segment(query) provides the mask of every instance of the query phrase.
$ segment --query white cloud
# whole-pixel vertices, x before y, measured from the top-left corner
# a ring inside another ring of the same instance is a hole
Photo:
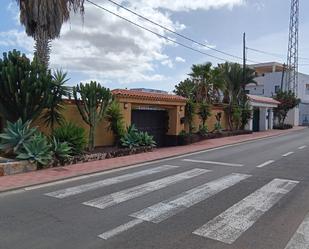
[[[85,11],[86,10],[83,24],[79,15],[73,15],[69,23],[65,24],[62,29],[60,38],[52,42],[51,65],[52,68],[62,68],[71,72],[77,72],[85,76],[86,79],[96,79],[102,82],[114,82],[126,84],[137,81],[161,81],[166,80],[166,76],[162,75],[156,71],[158,63],[173,69],[173,60],[163,51],[168,46],[175,46],[174,44],[136,27],[86,2]],[[154,21],[175,31],[179,31],[185,29],[185,25],[171,19],[171,11],[187,11],[199,9],[207,10],[211,8],[233,7],[244,4],[244,0],[196,0],[192,1],[182,0],[123,0],[119,2],[124,4]],[[33,42],[32,38],[26,37],[25,33],[15,30],[0,33],[0,45],[5,46],[16,46],[24,48],[30,53],[33,51]],[[133,21],[162,35],[168,35],[160,28],[144,21],[124,10],[118,8],[104,0],[96,0],[97,3]],[[175,62],[186,62],[182,57],[176,57]],[[16,19],[17,15],[13,13],[14,8],[10,4],[9,8]]]
[[[195,0],[191,1],[187,0],[130,0],[130,2],[134,2],[134,6],[140,6],[138,5],[148,6],[151,8],[162,8],[173,11],[187,11],[200,9],[204,10],[208,10],[212,8],[216,9],[219,8],[225,7],[232,8],[235,6],[239,6],[245,4],[245,0]]]
[[[180,57],[176,57],[175,60],[175,62],[181,63],[185,63],[186,61],[184,58]]]

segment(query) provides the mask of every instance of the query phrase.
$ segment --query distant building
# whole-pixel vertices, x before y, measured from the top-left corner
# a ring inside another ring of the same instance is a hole
[[[273,97],[281,88],[281,82],[285,83],[285,78],[286,74],[283,73],[284,68],[283,64],[275,62],[271,62],[269,63],[265,63],[250,65],[251,68],[255,69],[257,78],[256,76],[257,85],[251,84],[246,87],[246,93],[250,94],[268,97]],[[309,125],[309,75],[298,73],[298,98],[300,98],[301,102],[298,108],[290,112],[288,117],[287,122],[294,125]]]
[[[145,92],[152,93],[167,94],[169,93],[166,91],[154,89],[142,88],[133,88],[129,90],[136,91]]]

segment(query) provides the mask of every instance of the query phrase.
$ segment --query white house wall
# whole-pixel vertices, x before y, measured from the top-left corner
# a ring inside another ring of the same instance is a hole
[[[309,120],[309,91],[306,90],[306,84],[309,84],[309,75],[299,73],[298,76],[299,80],[298,87],[298,96],[301,100],[301,103],[299,107],[299,115],[296,115],[295,112],[289,113],[288,123],[294,124],[295,125],[299,124],[304,125],[309,124],[303,121]],[[247,86],[246,89],[247,91],[248,89],[250,94],[268,97],[273,97],[276,93],[275,91],[276,87],[281,87],[282,72],[275,72],[271,73],[267,73],[263,76],[255,78],[258,84],[257,86],[253,85]],[[290,118],[295,119],[293,122]],[[284,81],[285,83],[285,78]]]

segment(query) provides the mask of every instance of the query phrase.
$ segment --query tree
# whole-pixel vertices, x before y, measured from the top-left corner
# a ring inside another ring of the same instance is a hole
[[[280,104],[278,104],[278,107],[274,109],[274,115],[278,118],[279,124],[279,125],[283,127],[287,116],[289,111],[296,107],[300,102],[300,101],[292,91],[285,91],[279,90],[274,98],[274,99],[280,102]]]
[[[192,71],[189,75],[192,79],[195,84],[196,94],[196,100],[200,102],[201,101],[211,102],[211,92],[213,88],[212,73],[212,65],[209,61],[208,63],[197,65],[193,65],[191,69]]]
[[[5,119],[11,122],[16,122],[20,117],[23,122],[36,119],[41,114],[42,110],[46,107],[52,82],[52,77],[49,71],[39,63],[35,56],[32,62],[23,54],[15,50],[3,54],[3,59],[0,59],[0,113]]]
[[[16,0],[19,6],[20,12],[20,20],[21,24],[25,26],[25,28],[27,35],[32,37],[36,40],[37,55],[40,59],[40,62],[44,64],[47,68],[48,64],[49,54],[48,45],[50,41],[58,37],[59,37],[62,25],[65,22],[69,20],[70,14],[70,10],[73,10],[75,12],[79,11],[83,16],[84,12],[84,0]]]
[[[224,83],[224,102],[228,104],[226,108],[225,107],[225,111],[228,117],[228,121],[230,129],[233,129],[233,124],[235,123],[233,120],[233,113],[236,120],[239,118],[239,112],[238,107],[244,107],[246,100],[245,95],[246,97],[245,90],[245,86],[251,83],[256,84],[254,72],[254,70],[247,68],[245,70],[245,82],[244,79],[244,73],[243,69],[240,64],[235,63],[231,63],[225,62],[227,63],[221,64],[218,66],[221,71]]]
[[[65,85],[69,79],[67,79],[67,73],[64,73],[62,70],[58,70],[53,73],[53,78],[50,90],[47,104],[47,108],[43,115],[42,114],[42,118],[45,124],[51,128],[51,129],[53,133],[55,124],[61,124],[64,120],[64,118],[61,112],[62,112],[64,108],[62,104],[64,96],[68,96],[70,91],[68,87],[66,86]]]
[[[211,114],[211,109],[209,104],[204,101],[199,104],[198,114],[200,118],[202,121],[202,126],[204,127],[206,126],[206,122],[209,116],[210,118]]]
[[[190,79],[187,78],[186,80],[182,81],[177,85],[175,87],[174,93],[179,96],[181,96],[190,99],[195,99],[196,95],[196,90],[194,82]]]
[[[189,127],[189,133],[192,134],[194,129],[193,123],[193,119],[195,112],[196,107],[196,103],[193,100],[189,99],[186,104],[185,109],[185,119]]]
[[[78,109],[84,121],[89,127],[89,142],[88,147],[89,151],[93,151],[95,144],[95,130],[98,123],[100,121],[103,119],[110,104],[112,100],[112,95],[109,89],[103,87],[95,81],[91,81],[90,83],[86,83],[85,85],[81,83],[75,87],[73,87],[73,95],[75,99]]]

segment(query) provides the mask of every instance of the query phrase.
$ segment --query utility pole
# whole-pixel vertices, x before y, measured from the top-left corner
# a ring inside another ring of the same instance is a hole
[[[244,33],[243,36],[243,89],[245,92],[245,86],[246,78],[245,80],[246,75],[246,71],[245,73],[246,67],[246,33]]]

